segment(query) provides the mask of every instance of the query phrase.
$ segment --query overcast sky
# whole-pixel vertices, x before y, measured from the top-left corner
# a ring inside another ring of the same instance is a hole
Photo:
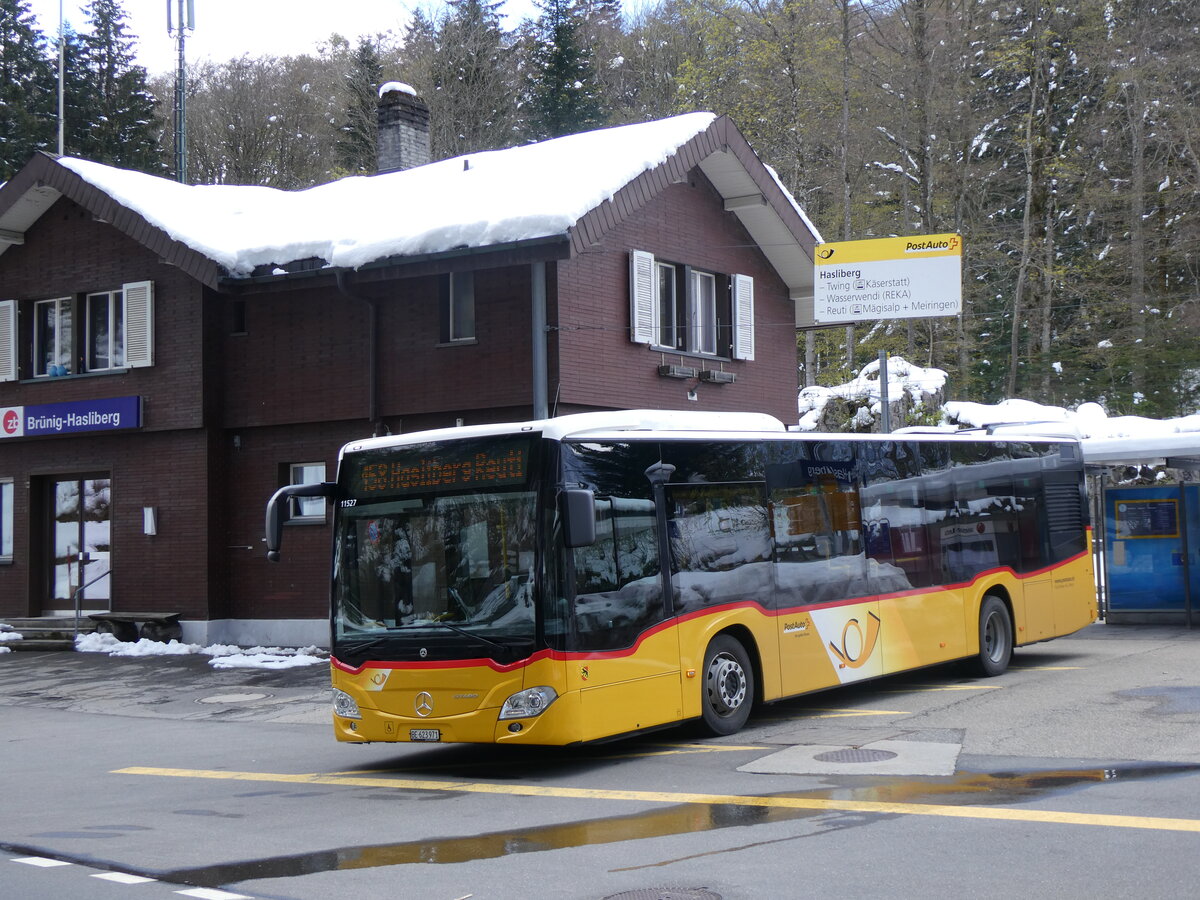
[[[334,32],[352,40],[361,35],[392,31],[401,33],[414,7],[436,8],[437,4],[422,0],[231,0],[194,0],[196,28],[186,41],[186,56],[190,63],[205,58],[222,61],[244,55],[285,55],[311,52]],[[167,0],[122,0],[129,28],[136,37],[139,61],[153,75],[174,70],[177,56],[176,42],[167,33]],[[57,36],[60,0],[29,0],[42,32],[51,38]],[[86,0],[62,0],[63,17],[77,30],[84,30],[87,20],[81,10]],[[505,27],[514,27],[518,19],[535,13],[531,0],[507,0],[501,11],[511,16]],[[178,0],[169,0],[173,11],[178,8]]]

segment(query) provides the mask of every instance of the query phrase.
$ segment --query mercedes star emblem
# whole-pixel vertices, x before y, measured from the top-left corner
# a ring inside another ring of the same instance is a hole
[[[427,692],[422,691],[416,695],[414,703],[415,710],[418,716],[425,717],[429,716],[433,710],[433,700],[431,695]]]

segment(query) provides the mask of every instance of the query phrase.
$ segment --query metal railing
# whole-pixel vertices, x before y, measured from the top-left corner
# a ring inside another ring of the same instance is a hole
[[[73,590],[74,623],[73,644],[79,635],[79,625],[84,594],[87,588],[111,574],[111,569],[107,568],[89,581],[83,582],[83,571],[88,562],[94,561],[87,558],[89,554],[79,553],[79,559],[80,585]]]

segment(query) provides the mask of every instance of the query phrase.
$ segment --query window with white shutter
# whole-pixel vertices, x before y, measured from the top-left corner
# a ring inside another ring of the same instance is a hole
[[[654,255],[643,251],[630,251],[630,297],[631,339],[634,343],[649,344],[654,343],[656,318],[655,285],[656,272]]]
[[[125,349],[125,364],[128,368],[153,366],[154,323],[153,318],[153,283],[149,281],[123,284],[125,325],[124,327]]]
[[[754,360],[754,285],[752,277],[744,275],[727,276],[682,264],[660,261],[647,251],[630,251],[630,309],[631,341],[663,350],[673,350],[695,355],[748,360]]]
[[[731,280],[733,298],[734,328],[733,357],[737,359],[754,360],[754,286],[752,277],[743,275],[733,275]]]
[[[0,382],[17,380],[18,370],[17,322],[17,305],[15,300],[0,301]]]

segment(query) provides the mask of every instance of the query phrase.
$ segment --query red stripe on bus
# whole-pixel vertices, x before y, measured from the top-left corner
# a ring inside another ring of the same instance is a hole
[[[487,667],[499,673],[509,673],[528,666],[542,659],[562,661],[618,659],[634,655],[645,640],[681,623],[716,614],[742,609],[756,610],[767,617],[793,616],[799,612],[868,604],[917,595],[965,589],[987,578],[1006,573],[1019,581],[1043,575],[1066,566],[1088,555],[1088,551],[1084,550],[1058,563],[1026,573],[1017,573],[1008,565],[981,572],[968,581],[927,587],[892,593],[844,599],[817,604],[807,604],[771,610],[754,601],[738,601],[705,608],[670,618],[642,632],[631,647],[609,651],[560,651],[546,648],[514,663],[501,664],[487,657],[467,659],[438,661],[367,661],[354,668],[331,656],[331,665],[346,673],[357,675],[367,668],[384,669],[447,669]]]

